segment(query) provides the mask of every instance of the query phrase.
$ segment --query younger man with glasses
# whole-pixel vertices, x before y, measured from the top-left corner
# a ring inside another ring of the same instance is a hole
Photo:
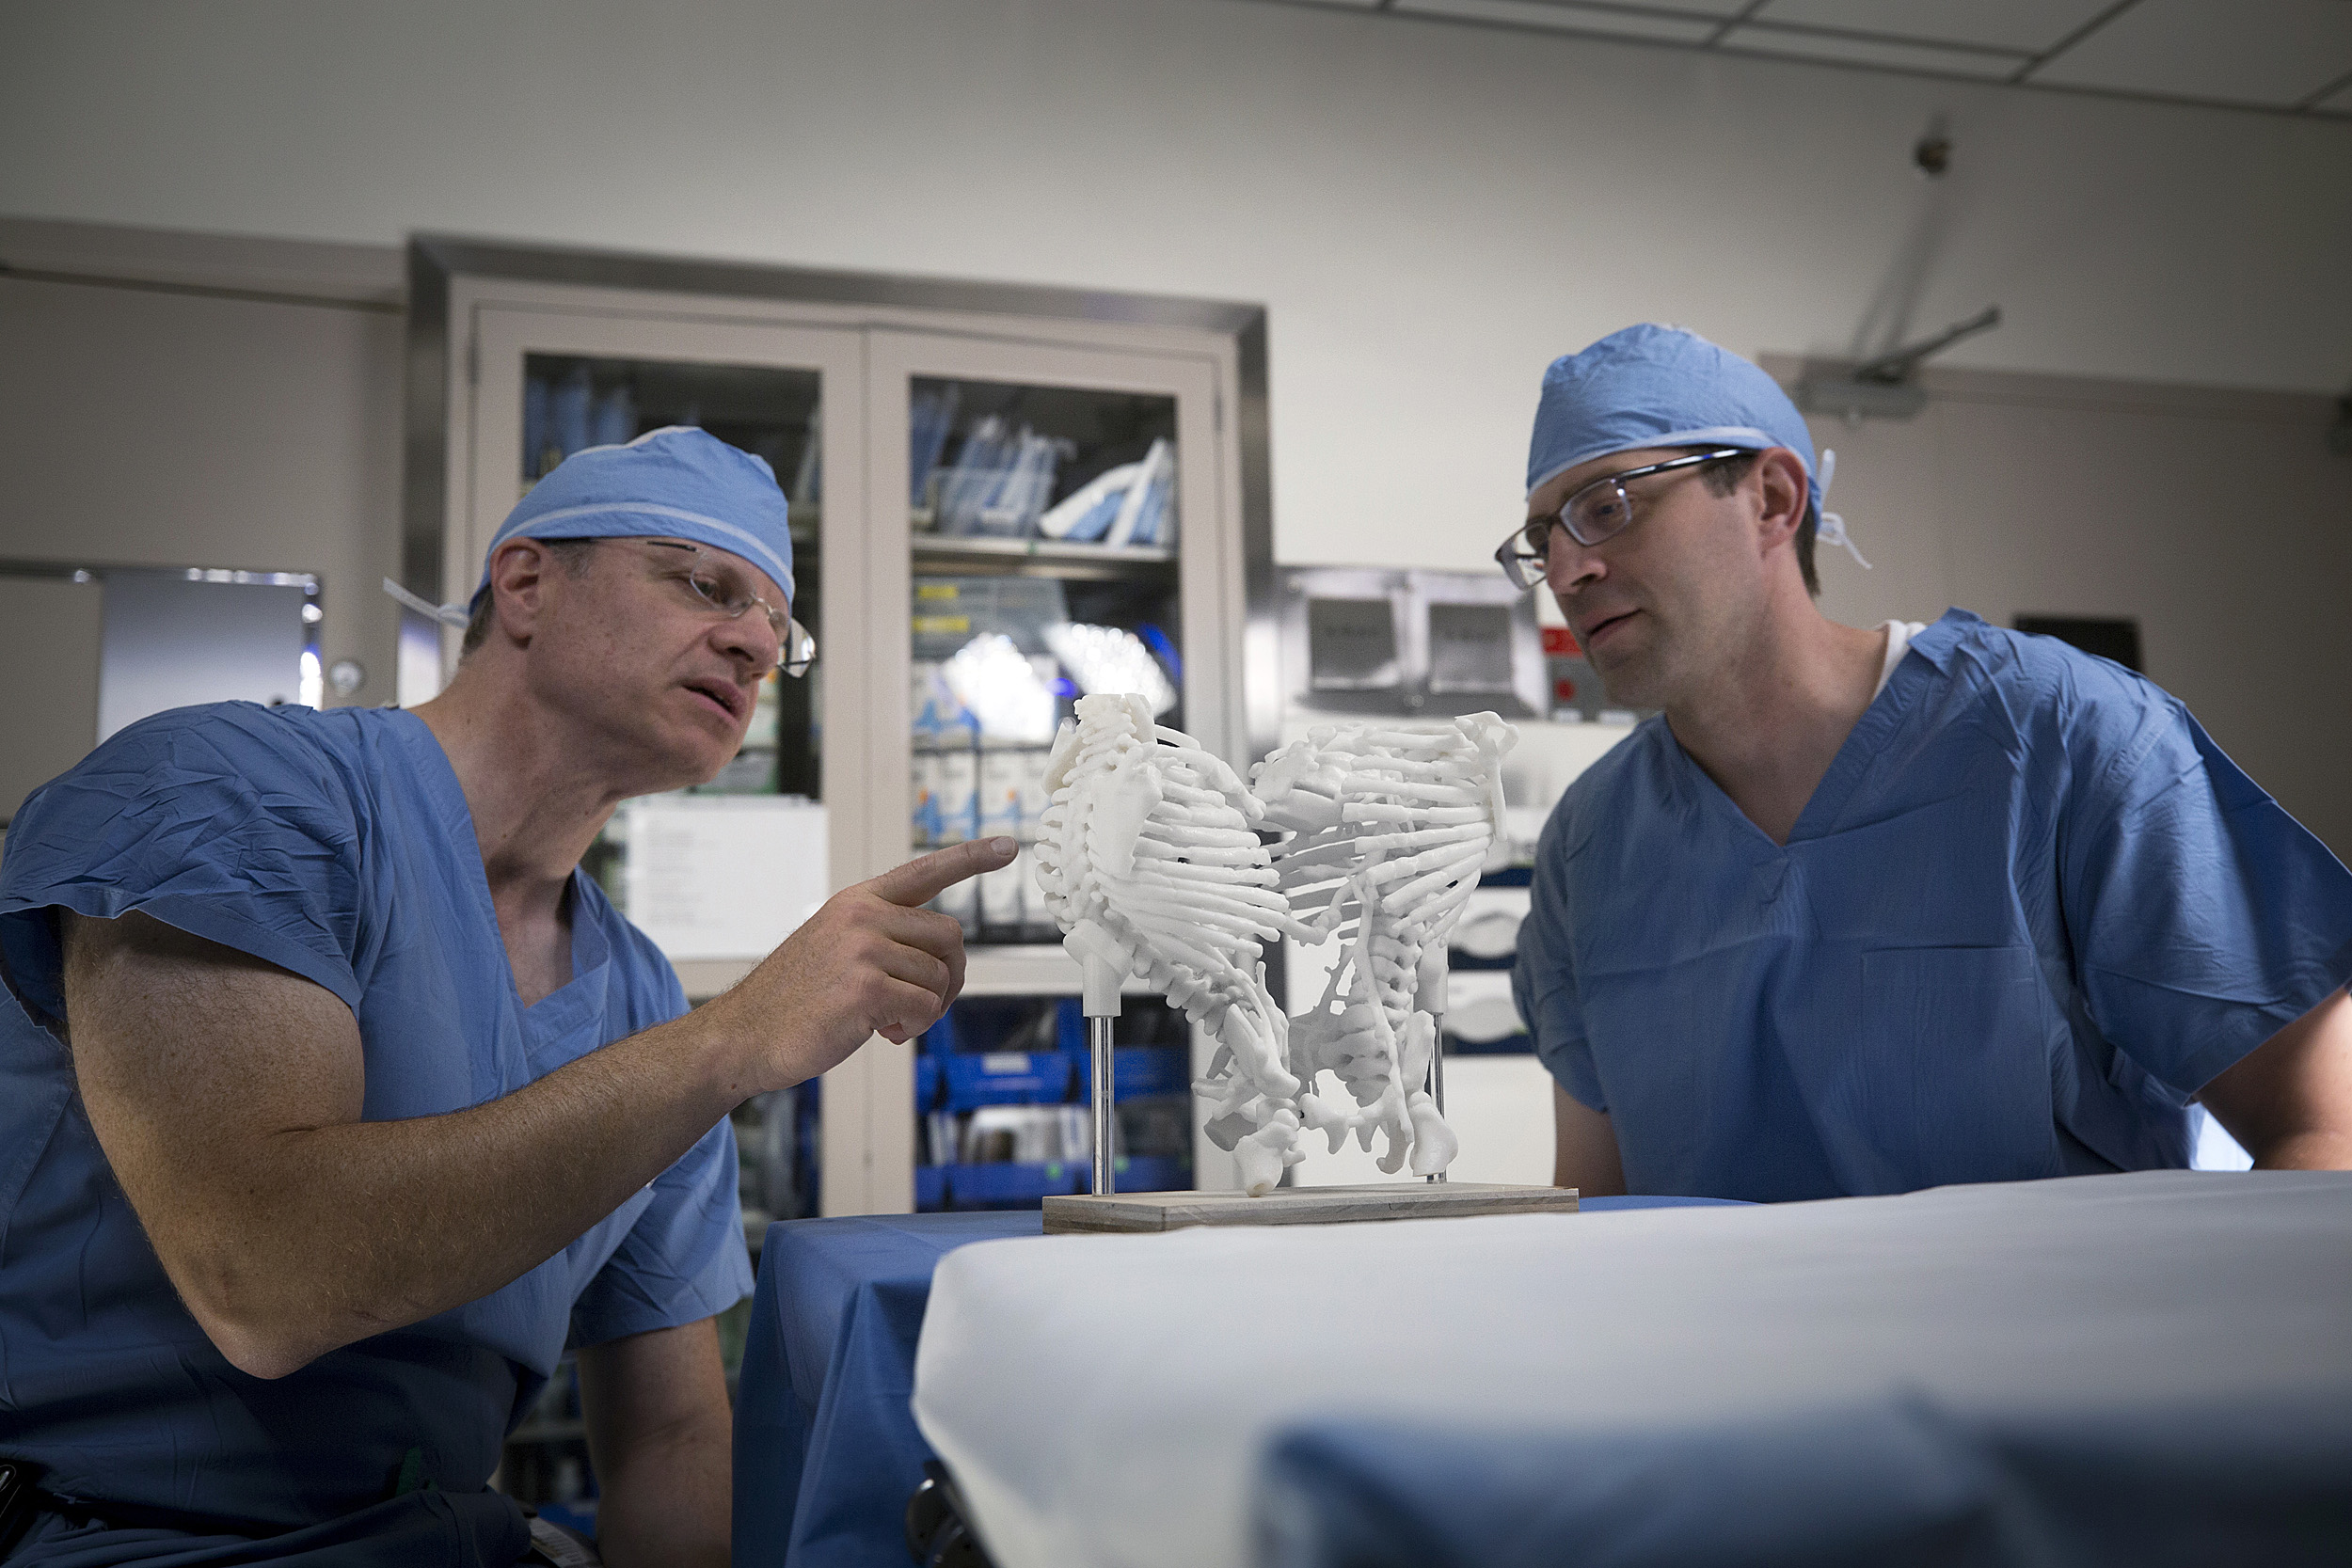
[[[1573,784],[1544,831],[1514,990],[1556,1086],[1557,1180],[1584,1190],[1791,1199],[2187,1164],[2190,1102],[2200,1101],[2267,1167],[2352,1168],[2352,874],[2229,761],[2179,704],[2141,678],[2053,641],[1999,630],[1957,609],[1931,626],[1840,626],[1817,610],[1814,541],[1845,543],[1798,411],[1760,370],[1685,331],[1637,325],[1555,362],[1546,375],[1531,448],[1528,520],[1497,553],[1515,580],[1550,592],[1616,703],[1662,709]]]
[[[840,893],[727,995],[692,1013],[661,953],[611,907],[577,862],[621,800],[709,779],[737,751],[768,673],[805,671],[814,646],[793,619],[787,505],[765,464],[693,429],[577,453],[533,489],[494,539],[468,624],[465,657],[447,690],[413,712],[213,705],[134,724],[30,799],[12,825],[0,891],[0,1454],[44,1472],[18,1562],[514,1563],[532,1545],[521,1512],[486,1487],[507,1429],[576,1347],[608,1563],[724,1563],[728,1554],[731,1424],[712,1318],[749,1291],[729,1112],[749,1096],[814,1078],[878,1033],[900,1041],[930,1026],[961,985],[957,923],[921,907],[946,884],[1009,861],[1009,839],[959,846]]]

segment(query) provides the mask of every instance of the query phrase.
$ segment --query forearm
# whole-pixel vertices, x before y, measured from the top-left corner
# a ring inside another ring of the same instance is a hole
[[[2352,1133],[2315,1130],[2273,1140],[2254,1163],[2254,1169],[2352,1171]]]
[[[598,1469],[597,1543],[607,1568],[639,1568],[643,1565],[705,1565],[724,1568],[730,1554],[732,1440],[731,1420],[723,1406],[707,1432],[678,1435],[636,1452],[612,1476]]]
[[[2252,1156],[2256,1169],[2352,1170],[2352,1000],[2340,989],[2202,1087],[2200,1095],[2206,1107]]]
[[[293,1370],[336,1347],[433,1316],[497,1291],[561,1250],[688,1151],[741,1097],[708,1066],[718,1053],[707,1022],[691,1015],[598,1050],[503,1098],[455,1113],[400,1120],[361,1121],[273,1133],[221,1171],[220,1191],[208,1201],[184,1194],[176,1243],[166,1254],[175,1283],[231,1360],[264,1376]]]
[[[731,1533],[732,1425],[714,1321],[706,1320],[586,1348],[579,1363],[590,1450],[601,1489],[597,1526],[598,1546],[610,1568],[693,1563],[722,1568],[728,1560]]]
[[[1009,839],[956,847],[838,894],[732,991],[690,1015],[599,1049],[499,1100],[452,1113],[394,1121],[364,1119],[368,1054],[352,1010],[325,987],[136,912],[109,921],[64,916],[64,986],[75,1077],[100,1146],[174,1285],[206,1334],[243,1370],[278,1377],[330,1349],[480,1299],[548,1259],[650,1182],[749,1095],[803,1082],[838,1063],[876,1032],[902,1041],[929,1026],[961,986],[961,935],[951,918],[917,907],[952,881],[1010,861]],[[475,1050],[465,1041],[417,1041],[421,1051]]]
[[[1553,1089],[1555,1119],[1555,1186],[1575,1189],[1583,1196],[1620,1196],[1626,1192],[1620,1150],[1608,1117],[1584,1106],[1555,1083]]]

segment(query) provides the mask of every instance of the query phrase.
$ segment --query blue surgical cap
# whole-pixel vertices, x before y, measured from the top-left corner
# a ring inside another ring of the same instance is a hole
[[[489,584],[489,559],[505,542],[519,537],[552,540],[657,535],[686,539],[732,552],[766,573],[789,596],[793,592],[787,503],[768,463],[692,427],[672,426],[647,433],[624,445],[590,447],[575,452],[536,483],[508,515],[489,544],[476,593]]]
[[[1529,497],[1557,475],[1593,459],[1629,451],[1674,447],[1786,448],[1799,454],[1806,470],[1809,498],[1821,542],[1845,547],[1866,566],[1836,516],[1822,508],[1836,456],[1829,452],[1819,465],[1805,422],[1787,394],[1759,367],[1684,329],[1641,324],[1612,333],[1578,353],[1557,358],[1545,372],[1531,441],[1527,481]]]
[[[794,594],[787,502],[768,462],[696,429],[674,425],[647,433],[624,445],[595,446],[576,451],[534,485],[504,520],[486,549],[475,598],[489,585],[489,561],[505,542],[519,537],[553,540],[650,536],[688,539],[731,552],[766,573],[790,598]],[[387,578],[384,591],[411,609],[459,627],[469,621],[468,605],[433,605]]]

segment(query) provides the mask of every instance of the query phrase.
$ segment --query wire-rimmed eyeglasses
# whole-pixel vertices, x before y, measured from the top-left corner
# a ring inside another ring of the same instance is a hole
[[[1549,545],[1554,526],[1563,528],[1575,542],[1590,548],[1622,532],[1634,520],[1633,505],[1624,487],[1625,482],[1660,473],[1692,468],[1725,459],[1748,455],[1744,449],[1725,449],[1690,454],[1601,477],[1579,488],[1550,515],[1533,518],[1507,538],[1494,554],[1508,579],[1522,590],[1531,589],[1546,581]]]
[[[713,613],[729,620],[738,619],[757,605],[777,639],[778,655],[776,666],[786,676],[802,677],[816,661],[815,637],[794,617],[770,604],[734,574],[698,566],[673,575]],[[644,540],[650,546],[687,553],[698,559],[705,555],[700,546],[668,540]]]

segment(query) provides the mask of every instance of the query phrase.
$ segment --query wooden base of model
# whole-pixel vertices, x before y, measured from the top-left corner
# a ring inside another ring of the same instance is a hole
[[[1546,1186],[1414,1181],[1278,1189],[1257,1197],[1239,1192],[1156,1192],[1045,1197],[1042,1226],[1046,1233],[1155,1232],[1200,1226],[1259,1226],[1343,1223],[1539,1212],[1575,1212],[1579,1207],[1577,1190]]]

